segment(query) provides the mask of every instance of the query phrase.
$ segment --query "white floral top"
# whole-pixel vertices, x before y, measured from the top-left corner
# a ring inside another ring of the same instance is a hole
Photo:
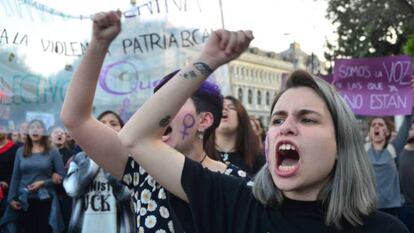
[[[123,177],[124,184],[130,189],[135,211],[137,232],[153,233],[159,233],[174,232],[173,218],[170,213],[166,190],[162,187],[141,167],[130,157],[129,157]],[[230,163],[228,166],[224,174],[239,177],[246,177],[246,173]]]

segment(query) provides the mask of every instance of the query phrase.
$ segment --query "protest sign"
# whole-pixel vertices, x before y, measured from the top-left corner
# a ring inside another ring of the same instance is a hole
[[[355,114],[360,115],[382,116],[391,115],[411,114],[413,99],[413,95],[410,83],[411,79],[412,71],[411,57],[402,55],[400,56],[354,59],[339,59],[335,61],[334,74],[334,82],[337,89],[353,110]]]

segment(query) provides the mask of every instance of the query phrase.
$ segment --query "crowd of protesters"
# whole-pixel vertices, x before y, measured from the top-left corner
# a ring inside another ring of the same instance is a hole
[[[105,233],[160,232],[414,232],[414,123],[412,115],[407,115],[393,138],[393,125],[386,117],[373,117],[370,122],[366,145],[355,124],[355,117],[331,85],[302,71],[293,72],[284,90],[277,95],[271,109],[271,122],[266,130],[260,120],[249,116],[242,103],[232,96],[223,97],[215,84],[204,81],[217,67],[238,57],[248,46],[253,37],[250,31],[215,31],[194,63],[166,75],[155,89],[153,94],[125,125],[119,115],[112,110],[105,111],[95,118],[92,114],[92,105],[99,74],[110,44],[121,30],[120,12],[108,12],[95,15],[91,43],[69,86],[60,117],[66,126],[52,126],[48,130],[40,119],[24,122],[15,130],[8,129],[9,122],[0,118],[0,233],[73,233],[100,232]]]

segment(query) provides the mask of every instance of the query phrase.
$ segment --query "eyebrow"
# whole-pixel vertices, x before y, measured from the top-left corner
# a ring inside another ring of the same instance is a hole
[[[301,109],[299,110],[294,112],[294,115],[299,116],[301,116],[309,114],[315,114],[319,116],[319,117],[323,117],[321,116],[323,115],[318,112],[313,110],[307,109]],[[286,116],[288,115],[286,111],[282,110],[278,111],[276,111],[276,112],[272,114],[272,117],[276,115],[282,116]]]

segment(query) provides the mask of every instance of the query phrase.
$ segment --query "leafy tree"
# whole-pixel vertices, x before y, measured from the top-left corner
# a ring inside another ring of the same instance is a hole
[[[337,25],[337,32],[338,38],[337,43],[327,43],[328,50],[324,55],[329,62],[338,57],[361,57],[384,56],[403,53],[403,45],[407,42],[409,35],[414,33],[414,0],[328,0],[328,9],[327,18]]]
[[[404,53],[412,56],[413,58],[414,56],[414,34],[412,35],[411,35],[404,47]]]

